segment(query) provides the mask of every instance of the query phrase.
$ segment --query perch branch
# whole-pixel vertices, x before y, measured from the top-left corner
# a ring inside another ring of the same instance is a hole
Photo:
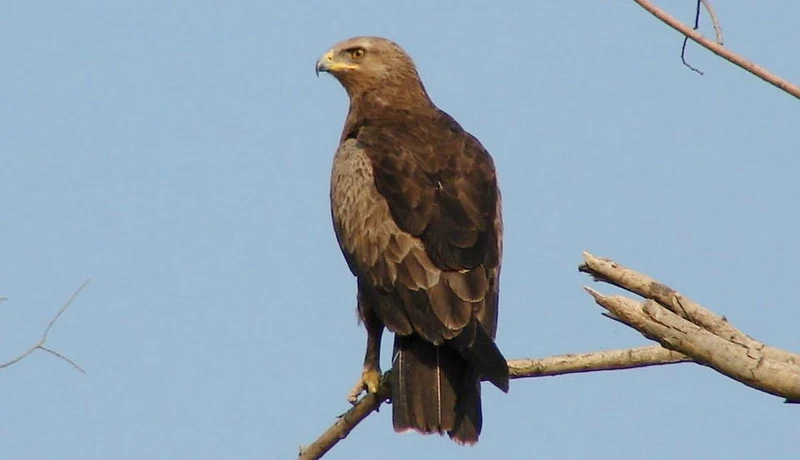
[[[723,58],[789,94],[800,99],[800,87],[774,74],[739,55],[730,51],[720,44],[703,36],[699,31],[694,30],[689,26],[682,23],[664,11],[660,9],[648,0],[633,0],[639,5],[654,16],[686,37],[687,37],[717,55]]]
[[[759,342],[733,327],[725,318],[710,311],[671,288],[646,275],[633,271],[607,259],[599,258],[584,251],[584,262],[578,269],[592,276],[596,280],[614,285],[645,298],[643,303],[621,296],[606,296],[590,288],[585,288],[606,311],[606,316],[633,328],[661,345],[628,349],[556,356],[539,359],[521,359],[508,361],[511,379],[516,379],[624,369],[687,362],[695,362],[710,367],[727,376],[758,390],[786,398],[786,402],[800,402],[800,356]],[[299,459],[318,459],[349,434],[358,424],[392,396],[387,372],[378,393],[365,396],[346,412],[314,442],[300,449]]]
[[[50,321],[44,331],[39,341],[24,352],[11,360],[4,363],[0,363],[0,369],[8,367],[17,363],[32,354],[34,351],[39,350],[49,353],[65,361],[79,371],[85,374],[85,370],[69,358],[58,352],[45,346],[47,340],[50,332],[53,327],[58,320],[89,282],[88,278],[71,296],[62,306]]]
[[[612,350],[587,353],[561,355],[538,359],[527,358],[508,361],[511,379],[531,378],[589,372],[628,369],[691,361],[691,359],[680,353],[669,350],[658,345],[621,350]],[[300,450],[299,459],[308,460],[320,458],[337,443],[344,438],[364,419],[372,412],[377,410],[381,404],[391,397],[391,389],[387,372],[383,378],[383,383],[378,393],[365,396],[346,412],[338,417],[337,421],[312,443]]]
[[[511,379],[564,375],[578,373],[628,369],[692,361],[687,356],[664,348],[660,346],[648,346],[621,350],[613,350],[575,354],[569,354],[538,359],[527,358],[508,361]]]
[[[694,360],[746,385],[773,395],[785,398],[787,402],[800,402],[800,356],[762,343],[746,335],[731,325],[728,321],[659,282],[647,276],[626,268],[610,260],[598,258],[588,253],[584,253],[584,262],[579,269],[592,275],[596,280],[607,282],[648,299],[642,303],[620,296],[606,296],[590,288],[585,288],[600,306],[606,309],[618,320],[642,333],[645,337],[659,342],[662,346],[690,357]]]
[[[389,375],[389,371],[383,375],[382,385],[378,393],[365,395],[346,412],[338,417],[338,420],[311,444],[305,447],[301,446],[298,458],[301,460],[315,460],[320,458],[339,442],[343,439],[364,419],[374,411],[377,411],[382,403],[388,400],[391,394],[391,389]]]

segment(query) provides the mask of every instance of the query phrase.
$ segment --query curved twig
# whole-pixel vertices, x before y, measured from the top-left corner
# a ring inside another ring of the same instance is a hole
[[[712,26],[715,32],[716,41],[719,45],[724,46],[724,41],[722,29],[715,12],[711,4],[710,0],[700,0],[700,2],[705,8],[712,22]]]

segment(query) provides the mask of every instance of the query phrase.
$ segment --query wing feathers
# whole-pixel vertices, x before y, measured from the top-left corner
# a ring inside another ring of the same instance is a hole
[[[438,283],[440,278],[441,270],[434,266],[422,248],[414,248],[397,266],[397,270],[398,276],[397,281],[409,289],[426,289]]]
[[[487,296],[488,286],[487,275],[483,267],[479,266],[471,270],[460,272],[447,272],[442,276],[450,290],[461,299],[468,302],[474,303],[482,301]]]
[[[508,392],[509,386],[509,371],[506,360],[492,339],[478,322],[473,322],[470,327],[450,341],[449,344],[454,348],[471,364],[475,367],[477,371],[502,391]]]
[[[427,291],[429,301],[436,316],[447,328],[450,332],[446,338],[450,338],[454,336],[468,325],[473,319],[473,303],[464,300],[458,296],[444,283],[439,283]]]

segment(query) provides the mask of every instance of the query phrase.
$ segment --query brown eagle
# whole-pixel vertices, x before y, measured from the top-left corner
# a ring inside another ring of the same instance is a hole
[[[332,168],[330,196],[334,231],[351,272],[357,277],[359,315],[367,331],[367,345],[362,375],[349,397],[353,403],[363,390],[372,393],[380,389],[380,344],[384,326],[395,333],[391,376],[394,430],[414,429],[422,433],[446,433],[459,444],[476,443],[482,426],[480,380],[487,380],[506,393],[509,386],[508,364],[494,342],[497,325],[499,280],[502,248],[501,200],[492,158],[480,142],[431,101],[408,54],[394,42],[378,37],[356,37],[335,45],[318,60],[315,71],[332,73],[348,92],[350,106]]]

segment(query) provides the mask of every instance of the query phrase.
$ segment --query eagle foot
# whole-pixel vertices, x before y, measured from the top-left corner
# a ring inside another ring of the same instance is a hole
[[[358,400],[362,392],[366,392],[368,394],[373,394],[378,392],[380,388],[382,375],[380,369],[364,369],[361,374],[360,378],[348,394],[347,399],[351,404],[355,404]]]

